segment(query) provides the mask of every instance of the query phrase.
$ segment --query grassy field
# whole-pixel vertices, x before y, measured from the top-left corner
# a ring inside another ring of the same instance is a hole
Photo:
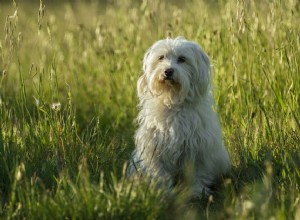
[[[300,5],[298,0],[282,1],[278,0],[266,1],[192,1],[184,3],[153,1],[114,0],[103,3],[92,1],[75,3],[43,1],[0,1],[0,219],[202,219],[300,219],[300,10]],[[199,43],[211,57],[213,68],[214,95],[216,99],[225,143],[231,156],[232,170],[230,177],[224,181],[224,187],[215,197],[203,198],[200,204],[186,205],[178,198],[174,201],[166,200],[164,191],[155,189],[146,179],[126,179],[124,174],[127,161],[134,146],[132,137],[136,128],[134,121],[137,111],[136,81],[140,74],[143,55],[154,41],[168,36],[175,37],[180,35]]]

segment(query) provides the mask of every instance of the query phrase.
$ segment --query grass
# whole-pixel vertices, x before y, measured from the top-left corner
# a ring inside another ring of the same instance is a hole
[[[46,2],[1,1],[0,13],[0,86],[0,219],[11,219],[182,219],[300,219],[300,111],[300,4],[297,0],[285,1],[275,0],[266,2],[230,1],[192,1],[185,3],[150,1],[136,2],[118,1],[56,2]],[[179,198],[172,202],[166,199],[163,191],[157,189],[146,179],[125,179],[124,168],[134,146],[132,137],[135,129],[134,119],[137,113],[136,81],[141,71],[141,62],[145,51],[152,43],[161,38],[180,35],[198,42],[210,56],[213,64],[214,95],[217,101],[219,114],[223,130],[224,141],[230,153],[233,168],[229,179],[225,180],[223,189],[213,198],[204,198],[201,204],[186,206]]]

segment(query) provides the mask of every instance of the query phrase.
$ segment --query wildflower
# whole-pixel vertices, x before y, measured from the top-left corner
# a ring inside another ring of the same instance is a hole
[[[52,103],[51,105],[51,109],[53,109],[55,111],[60,111],[61,107],[61,103],[59,102],[55,103]]]

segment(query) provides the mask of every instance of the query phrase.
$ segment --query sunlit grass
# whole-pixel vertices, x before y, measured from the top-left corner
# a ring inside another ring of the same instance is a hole
[[[274,0],[267,3],[240,1],[224,3],[212,2],[169,3],[158,1],[144,1],[140,3],[128,1],[115,1],[103,4],[92,1],[88,3],[9,2],[1,2],[0,16],[0,81],[0,218],[52,219],[169,219],[223,219],[300,219],[299,187],[300,181],[300,35],[300,4],[293,0],[286,2]],[[232,160],[233,168],[229,178],[224,181],[224,186],[218,194],[193,205],[185,205],[180,198],[172,200],[145,179],[125,179],[126,162],[134,146],[132,138],[135,128],[134,119],[136,115],[136,81],[140,73],[143,55],[154,41],[169,36],[174,37],[179,35],[198,42],[211,57],[213,68],[214,95],[217,101],[224,139]]]

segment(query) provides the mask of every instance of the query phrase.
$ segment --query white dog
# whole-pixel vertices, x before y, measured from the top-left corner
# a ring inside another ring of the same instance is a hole
[[[212,192],[210,186],[214,184],[215,180],[230,169],[230,159],[222,141],[222,137],[219,122],[214,106],[214,102],[210,87],[211,70],[209,58],[203,50],[194,42],[179,37],[175,39],[166,39],[157,41],[145,54],[143,62],[143,74],[139,79],[137,85],[140,111],[137,118],[138,128],[135,135],[136,148],[133,153],[128,173],[131,177],[137,171],[151,176],[151,178],[157,179],[160,184],[165,184],[170,189],[177,185],[182,185],[188,183],[188,187],[193,197],[200,197],[204,190],[207,195]]]

